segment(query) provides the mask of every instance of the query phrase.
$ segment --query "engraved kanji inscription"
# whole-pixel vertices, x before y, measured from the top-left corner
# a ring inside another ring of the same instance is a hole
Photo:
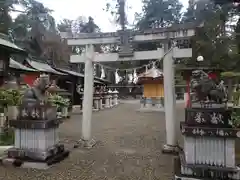
[[[205,115],[201,112],[197,112],[194,117],[194,121],[196,121],[198,123],[202,123],[206,122],[206,121],[203,115]]]
[[[210,115],[211,119],[211,123],[214,124],[223,124],[224,123],[223,118],[224,118],[222,114],[218,113],[214,113],[216,112],[213,113]]]

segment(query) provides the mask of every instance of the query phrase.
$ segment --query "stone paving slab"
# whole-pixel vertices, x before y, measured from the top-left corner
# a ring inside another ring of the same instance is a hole
[[[117,107],[109,110],[97,112],[93,114],[93,135],[98,142],[94,148],[89,150],[78,148],[74,150],[73,145],[81,138],[81,115],[74,115],[62,124],[60,130],[60,135],[61,141],[65,143],[66,147],[72,150],[69,158],[58,164],[53,165],[50,169],[44,170],[24,169],[0,166],[0,180],[106,180],[171,180],[173,177],[173,171],[172,156],[161,154],[161,148],[165,141],[165,126],[164,113],[159,112],[147,113],[140,113],[136,111],[139,107],[138,103],[121,104]],[[184,110],[178,108],[177,113],[178,120],[183,120]]]

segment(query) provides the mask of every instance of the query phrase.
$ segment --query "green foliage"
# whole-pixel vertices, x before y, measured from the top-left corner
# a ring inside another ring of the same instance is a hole
[[[10,106],[19,106],[21,102],[22,98],[22,95],[19,90],[12,89],[8,89],[7,91],[6,89],[7,101],[7,105]]]
[[[13,106],[17,106],[21,103],[22,97],[22,93],[18,90],[12,89],[4,90],[6,89],[1,89],[0,92],[0,106],[2,107]]]
[[[137,25],[136,24],[137,29],[141,29],[158,28],[162,27],[171,26],[172,24],[179,23],[181,18],[181,10],[183,6],[182,5],[179,1],[180,0],[170,0],[166,1],[162,0],[143,0],[143,7],[142,9],[143,13],[139,15]]]
[[[8,101],[7,96],[8,98],[8,96],[6,91],[1,89],[0,92],[0,106],[3,110],[4,107],[7,107]]]
[[[14,143],[14,129],[12,128],[6,128],[2,134],[0,134],[0,146],[2,146],[13,145]]]
[[[240,95],[240,91],[236,91],[238,92],[233,92],[233,102],[234,106],[239,106],[240,104],[239,105]]]
[[[13,0],[0,0],[0,33],[7,34],[8,34],[9,28],[11,26],[12,20],[10,14],[9,14],[11,9],[12,9],[14,4],[15,4]]]
[[[44,6],[43,4],[37,1],[33,0],[25,0],[22,4],[22,5],[24,9],[24,13],[20,13],[16,18],[11,27],[13,36],[17,39],[25,39],[29,37],[29,35],[33,36],[43,34],[47,31],[54,32],[56,32],[56,26],[54,18],[50,14],[52,11]]]
[[[236,42],[237,46],[237,50],[239,57],[238,55],[238,59],[240,59],[240,16],[237,23],[237,24],[235,28]]]
[[[238,72],[233,72],[230,71],[226,72],[222,72],[221,75],[223,77],[229,78],[236,77],[240,77],[240,73]]]
[[[48,101],[52,104],[58,107],[68,107],[70,104],[70,100],[67,98],[63,98],[63,97],[56,94],[54,95],[50,95]]]
[[[58,30],[61,32],[68,32],[72,30],[73,22],[75,21],[67,19],[63,19],[57,26]]]
[[[76,34],[81,33],[91,33],[100,32],[100,30],[99,26],[95,23],[93,18],[90,16],[88,17],[88,21],[85,17],[79,16],[77,19],[73,20],[67,19],[63,19],[57,26],[58,30],[61,32],[71,32]]]
[[[233,112],[232,115],[232,119],[233,127],[235,127],[239,128],[240,126],[240,114],[236,112]]]
[[[231,4],[222,5],[222,6],[217,5],[212,1],[199,1],[195,4],[189,3],[189,6],[183,17],[183,22],[195,22],[200,23],[204,22],[203,28],[198,28],[195,35],[192,40],[193,44],[192,45],[194,53],[193,52],[194,58],[189,61],[194,61],[198,55],[202,55],[205,60],[203,63],[206,66],[216,66],[223,69],[228,70],[236,70],[237,68],[236,64],[237,64],[239,60],[239,56],[235,50],[236,43],[233,34],[228,32],[227,28],[233,30],[234,26],[228,27],[227,22],[232,19],[234,15],[236,15],[232,9],[233,5]]]

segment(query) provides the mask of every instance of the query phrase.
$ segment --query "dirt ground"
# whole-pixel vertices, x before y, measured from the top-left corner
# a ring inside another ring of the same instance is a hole
[[[61,139],[71,151],[70,157],[59,163],[47,170],[38,170],[7,167],[0,166],[0,180],[86,180],[169,180],[173,178],[172,170],[173,172],[172,156],[161,154],[161,148],[165,141],[165,124],[164,113],[160,112],[149,113],[135,112],[140,106],[138,101],[128,101],[128,103],[121,104],[117,107],[112,109],[104,110],[100,112],[94,112],[92,124],[93,124],[92,132],[95,138],[98,142],[94,148],[89,150],[81,149],[73,149],[73,145],[81,136],[81,115],[73,115],[71,119],[67,120],[61,125],[60,134]],[[178,106],[177,111],[178,121],[183,120],[184,116],[184,110]]]

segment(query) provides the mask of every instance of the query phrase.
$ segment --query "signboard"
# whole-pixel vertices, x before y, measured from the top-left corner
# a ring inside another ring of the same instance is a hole
[[[120,48],[118,53],[119,55],[119,57],[132,57],[134,56],[134,52],[132,46],[132,42],[133,38],[132,34],[130,30],[126,30],[124,31],[120,30],[119,32],[118,30],[119,40],[119,44]]]

